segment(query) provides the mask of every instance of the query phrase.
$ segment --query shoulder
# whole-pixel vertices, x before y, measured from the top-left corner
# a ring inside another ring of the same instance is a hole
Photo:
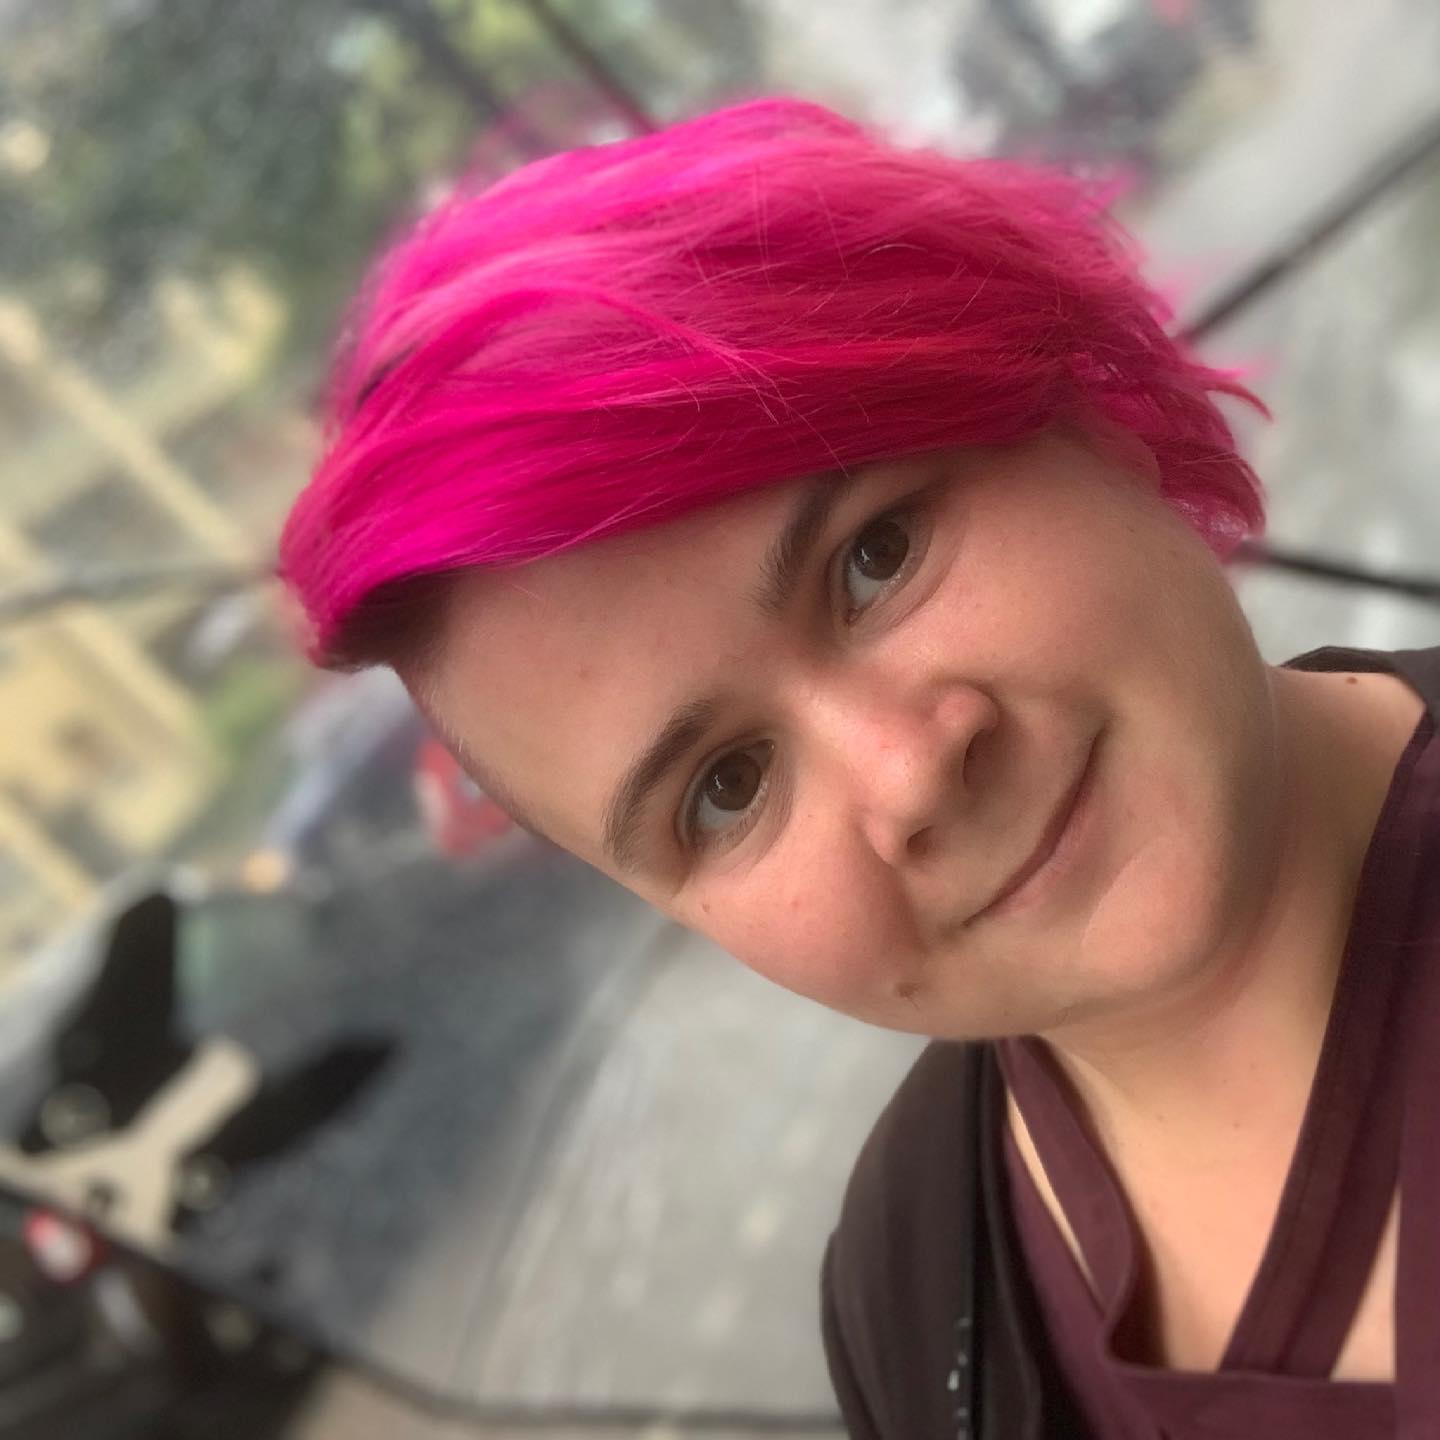
[[[914,1433],[897,1411],[909,1411],[919,1385],[931,1390],[934,1377],[949,1368],[952,1331],[965,1287],[971,1240],[977,1224],[974,1179],[980,1080],[986,1046],[935,1042],[925,1050],[884,1110],[859,1154],[847,1187],[838,1224],[826,1254],[822,1283],[824,1338],[836,1389],[853,1435]]]
[[[984,1047],[936,1041],[925,1049],[882,1112],[856,1159],[845,1193],[837,1236],[847,1251],[873,1243],[881,1232],[894,1237],[894,1222],[913,1211],[917,1200],[915,1181],[960,1183],[974,1147],[972,1128]]]

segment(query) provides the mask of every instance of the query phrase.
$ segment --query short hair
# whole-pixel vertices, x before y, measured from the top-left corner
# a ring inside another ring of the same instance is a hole
[[[1203,365],[1167,329],[1171,308],[1139,275],[1137,253],[1097,185],[1042,168],[903,147],[814,103],[772,98],[733,106],[647,136],[546,157],[481,190],[463,184],[380,261],[353,312],[329,388],[326,453],[283,531],[280,568],[308,615],[312,658],[335,667],[415,661],[456,572],[523,564],[596,538],[651,526],[770,483],[958,446],[1019,442],[1059,422],[1097,418],[1143,440],[1157,463],[1161,493],[1222,558],[1263,525],[1262,490],[1214,399],[1225,393],[1264,409],[1233,373]]]

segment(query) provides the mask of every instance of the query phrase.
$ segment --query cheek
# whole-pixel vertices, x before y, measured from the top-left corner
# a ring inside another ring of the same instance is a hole
[[[1093,535],[1086,543],[1058,544],[1048,535],[1038,539],[1016,523],[969,537],[908,635],[915,654],[927,663],[945,667],[962,663],[972,675],[990,675],[1011,696],[1092,689],[1105,684],[1116,661],[1129,661],[1137,636],[1154,623],[1155,596],[1138,585],[1116,542],[1106,547]]]
[[[1081,943],[1087,973],[1108,976],[1118,993],[1173,981],[1202,966],[1253,907],[1266,885],[1277,779],[1269,760],[1269,734],[1260,708],[1247,704],[1244,690],[1229,692],[1227,705],[1215,705],[1213,697],[1225,691],[1227,672],[1217,668],[1208,695],[1195,693],[1188,707],[1156,711],[1151,725],[1144,710],[1133,730],[1117,735],[1129,760],[1114,795],[1114,850],[1109,860],[1114,878],[1090,915]]]
[[[1162,981],[1173,970],[1185,971],[1193,956],[1206,953],[1213,942],[1215,915],[1224,908],[1227,887],[1226,858],[1230,818],[1203,777],[1177,776],[1173,770],[1138,766],[1127,778],[1133,783],[1117,798],[1112,880],[1089,917],[1080,944],[1086,971],[1109,975],[1117,992]]]
[[[915,949],[907,940],[907,921],[893,893],[866,868],[836,855],[827,866],[783,863],[780,858],[743,880],[715,886],[695,902],[687,918],[690,923],[755,972],[793,992],[850,1015],[869,1017],[913,968]]]

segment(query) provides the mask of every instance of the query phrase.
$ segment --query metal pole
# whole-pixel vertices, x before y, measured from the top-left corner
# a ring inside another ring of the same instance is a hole
[[[1299,235],[1235,281],[1184,330],[1185,339],[1196,342],[1230,321],[1267,291],[1296,271],[1393,188],[1421,171],[1440,154],[1440,116],[1436,118],[1397,149],[1371,174],[1342,196]]]

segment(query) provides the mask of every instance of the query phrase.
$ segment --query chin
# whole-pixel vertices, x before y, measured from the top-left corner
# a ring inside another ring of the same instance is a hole
[[[1128,1007],[1159,998],[1201,976],[1222,947],[1237,900],[1233,867],[1223,867],[1217,857],[1175,836],[1156,839],[1135,853],[1110,880],[1090,911],[1073,929],[1029,937],[1023,948],[1000,947],[982,963],[974,956],[957,956],[953,972],[964,977],[966,994],[921,996],[921,1008],[930,1025],[896,1025],[925,1031],[939,1038],[963,1040],[1055,1032],[1073,1024],[1120,1013]]]

